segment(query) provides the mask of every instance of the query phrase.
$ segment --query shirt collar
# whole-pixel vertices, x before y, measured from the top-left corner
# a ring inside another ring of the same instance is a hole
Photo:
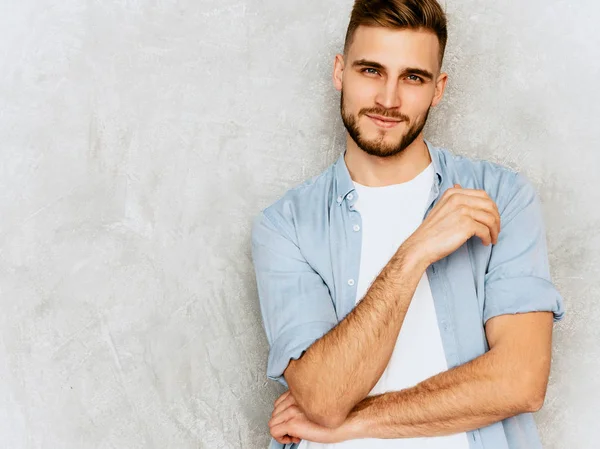
[[[344,158],[346,152],[345,148],[340,154],[335,164],[336,189],[337,191],[337,203],[341,205],[346,196],[356,188],[351,178]],[[439,150],[432,145],[427,139],[424,139],[430,155],[436,175],[437,186],[440,186],[442,181],[442,174],[441,170]]]

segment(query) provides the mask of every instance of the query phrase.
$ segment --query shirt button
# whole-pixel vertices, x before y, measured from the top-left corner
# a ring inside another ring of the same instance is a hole
[[[356,224],[356,225],[353,226],[353,230],[356,232],[360,230],[360,226]]]
[[[350,200],[354,199],[353,198],[353,194],[351,193],[346,197]]]
[[[353,279],[349,279],[348,281],[348,285],[353,286],[355,282]]]
[[[340,203],[341,203],[342,199],[342,197],[340,196],[337,197],[337,202]]]

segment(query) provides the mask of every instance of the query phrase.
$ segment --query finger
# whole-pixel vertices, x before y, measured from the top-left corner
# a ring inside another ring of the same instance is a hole
[[[445,191],[442,195],[442,199],[446,197],[451,196],[455,194],[461,194],[478,197],[485,198],[489,198],[489,196],[485,190],[480,189],[462,188],[459,184],[455,184],[455,187],[450,188]]]
[[[470,209],[470,213],[472,218],[478,222],[483,224],[488,227],[490,234],[491,239],[491,243],[496,244],[497,242],[499,232],[500,220],[495,214],[490,213],[486,211],[475,209]]]
[[[496,244],[500,229],[501,219],[497,209],[494,205],[480,198],[465,198],[461,199],[455,199],[453,203],[439,209],[437,215],[430,219],[437,223],[450,221],[454,222],[457,213],[472,220],[476,220],[490,227],[490,232],[493,237],[493,243]],[[459,226],[469,226],[469,223],[462,220]]]
[[[274,403],[274,408],[276,408],[280,402],[281,402],[287,398],[291,393],[290,390],[287,390],[286,392],[279,396],[279,397]]]
[[[271,428],[270,430],[271,434],[278,442],[286,444],[293,442],[294,439],[299,439],[296,436],[288,434],[288,426],[286,426],[286,422],[278,425]]]
[[[285,426],[281,425],[277,426],[274,426],[269,428],[271,436],[279,442],[281,443],[285,443],[286,444],[290,442],[291,436],[287,435],[287,432]]]
[[[452,208],[456,208],[464,206],[474,209],[479,209],[487,212],[495,216],[499,223],[500,220],[500,215],[496,205],[489,197],[485,197],[466,195],[464,195],[457,193],[447,198],[447,202]]]
[[[287,397],[281,402],[279,404],[273,411],[271,416],[273,417],[282,412],[289,407],[293,405],[295,405],[295,401],[293,397],[293,396],[290,395]]]
[[[447,211],[448,206],[453,209],[462,205],[469,205],[469,206],[487,210],[492,213],[498,213],[497,204],[489,198],[485,192],[466,189],[449,189],[444,194],[435,207],[438,215],[442,211]]]
[[[274,437],[276,436],[272,435],[275,440],[280,443],[286,445],[284,444],[288,444],[292,442],[293,438],[287,435]]]
[[[472,196],[481,198],[488,199],[495,204],[495,203],[489,196],[486,191],[482,189],[478,189],[464,188],[459,184],[454,184],[454,187],[446,190],[442,195],[439,202],[441,202],[456,194]]]
[[[287,421],[297,415],[301,414],[300,410],[296,405],[292,405],[274,416],[270,419],[268,423],[270,427],[283,423]]]
[[[487,226],[477,221],[472,221],[471,230],[472,233],[471,236],[475,235],[481,239],[483,244],[487,246],[491,243],[492,239],[491,235],[490,230]]]

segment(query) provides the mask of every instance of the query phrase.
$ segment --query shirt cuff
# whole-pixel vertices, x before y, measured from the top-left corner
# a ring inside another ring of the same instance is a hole
[[[485,301],[483,315],[484,324],[491,318],[498,315],[543,311],[553,311],[555,323],[564,317],[564,300],[552,282],[540,277],[530,276],[525,277],[507,278],[497,279],[486,284],[485,291]]]
[[[267,378],[277,381],[288,387],[283,374],[291,359],[299,359],[303,352],[307,350],[313,343],[324,335],[337,324],[325,321],[317,321],[301,324],[289,329],[283,333],[275,340],[270,349],[267,367]]]

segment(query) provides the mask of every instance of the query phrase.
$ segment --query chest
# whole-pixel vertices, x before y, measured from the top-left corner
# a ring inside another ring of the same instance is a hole
[[[366,289],[404,240],[423,222],[414,215],[406,220],[391,219],[386,221],[376,215],[366,213],[364,218],[359,210],[350,210],[348,214],[339,214],[338,222],[329,224],[330,228],[321,241],[315,242],[316,250],[312,265],[317,268],[329,289],[338,320],[342,320],[356,305],[358,295]],[[443,346],[449,368],[465,363],[486,352],[488,347],[483,325],[484,281],[486,267],[490,250],[473,237],[448,256],[430,265],[426,271]]]

